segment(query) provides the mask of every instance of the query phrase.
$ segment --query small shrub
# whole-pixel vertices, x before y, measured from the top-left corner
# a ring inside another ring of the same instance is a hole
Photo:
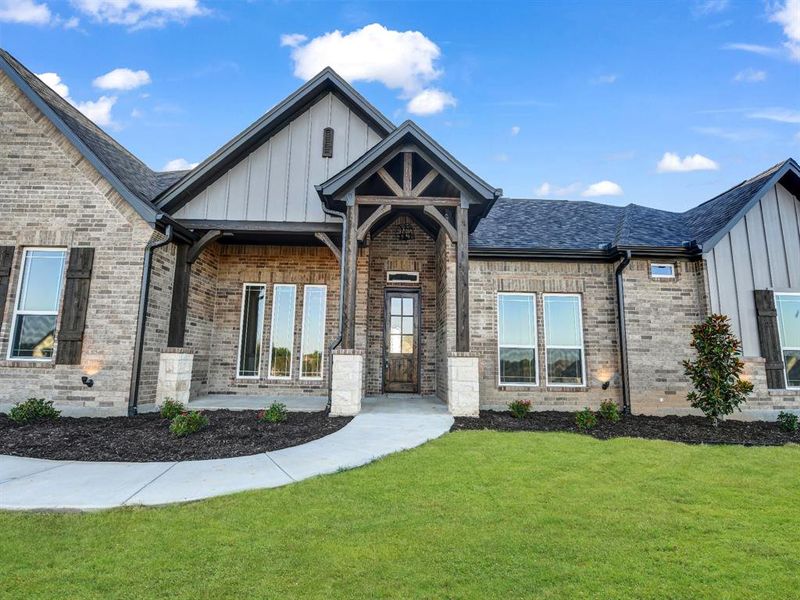
[[[180,402],[167,398],[160,407],[160,415],[162,418],[171,420],[185,411],[184,405]]]
[[[580,430],[589,430],[593,428],[597,425],[597,417],[588,407],[576,413],[575,419],[576,425]]]
[[[615,423],[619,421],[621,417],[617,403],[611,400],[606,400],[601,403],[599,413],[602,418],[611,422]]]
[[[272,423],[280,423],[286,420],[288,416],[288,412],[286,406],[281,403],[273,402],[267,409],[260,412],[258,416],[259,420],[262,421]]]
[[[197,432],[208,425],[208,419],[203,413],[196,411],[188,411],[177,415],[172,419],[169,430],[177,437],[183,437]]]
[[[743,379],[744,362],[740,359],[742,344],[733,333],[727,316],[712,313],[704,322],[693,327],[691,346],[698,354],[695,361],[683,360],[685,374],[691,379],[694,389],[686,396],[692,407],[700,409],[712,423],[716,427],[724,416],[731,414],[744,402],[753,389],[753,384]]]
[[[514,400],[508,404],[509,409],[511,413],[514,418],[521,419],[525,418],[530,411],[531,407],[531,400]]]
[[[30,423],[46,419],[57,419],[60,415],[60,411],[53,407],[53,402],[42,399],[35,398],[31,398],[23,402],[18,403],[10,409],[8,416],[13,421],[20,424]]]
[[[796,432],[798,429],[798,422],[799,420],[798,415],[784,411],[783,411],[778,414],[777,421],[781,429],[786,432]]]

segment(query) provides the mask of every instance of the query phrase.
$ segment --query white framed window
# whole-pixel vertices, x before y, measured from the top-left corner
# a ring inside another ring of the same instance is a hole
[[[419,283],[419,272],[392,271],[387,271],[387,283],[401,283],[399,284]]]
[[[269,361],[269,379],[291,379],[294,335],[296,285],[292,284],[275,284],[273,288],[273,305],[272,310]]]
[[[240,323],[240,335],[237,365],[237,377],[243,379],[258,379],[260,375],[261,351],[264,323],[264,312],[266,293],[266,285],[245,283],[243,287],[242,303]]]
[[[499,292],[497,297],[498,341],[498,384],[504,386],[538,386],[536,293],[521,293]]]
[[[323,376],[325,326],[326,322],[326,311],[327,285],[305,285],[304,290],[302,330],[301,337],[301,352],[300,379],[322,380]]]
[[[675,279],[675,265],[671,263],[650,263],[650,276],[655,279]]]
[[[8,359],[35,361],[52,361],[55,338],[55,333],[66,259],[66,249],[52,248],[25,248],[22,255],[21,268],[11,326],[11,335],[8,350]]]
[[[544,294],[543,299],[544,327],[545,335],[546,381],[548,386],[561,386],[578,387],[585,386],[585,362],[583,340],[581,298],[580,294]]]
[[[779,335],[784,363],[785,371],[786,387],[792,389],[800,389],[800,293],[775,293],[775,299],[778,322]]]

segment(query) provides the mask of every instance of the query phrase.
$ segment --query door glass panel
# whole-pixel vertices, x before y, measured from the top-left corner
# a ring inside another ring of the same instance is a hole
[[[402,333],[405,334],[409,334],[409,335],[414,333],[414,317],[403,316],[402,319]]]
[[[414,344],[413,345],[414,335],[402,335],[402,348],[401,350],[402,354],[413,354],[413,350]]]
[[[409,315],[413,315],[414,311],[413,304],[413,298],[406,297],[402,299],[402,303],[403,315],[407,316]]]
[[[390,313],[393,315],[402,315],[402,299],[394,296],[391,300],[391,304]]]
[[[391,317],[390,328],[390,334],[397,334],[401,333],[401,325],[402,317]]]
[[[401,351],[401,335],[390,335],[390,353],[395,354],[399,354]]]

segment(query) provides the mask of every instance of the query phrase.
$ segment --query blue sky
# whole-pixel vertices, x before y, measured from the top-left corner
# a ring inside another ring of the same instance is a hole
[[[669,210],[684,210],[790,156],[800,157],[800,0],[769,2],[702,1],[585,3],[327,2],[214,2],[207,0],[0,0],[0,45],[57,88],[150,166],[158,170],[177,159],[192,163],[203,159],[300,85],[304,78],[329,62],[396,124],[411,117],[475,172],[510,196],[588,199],[617,204],[637,203]]]

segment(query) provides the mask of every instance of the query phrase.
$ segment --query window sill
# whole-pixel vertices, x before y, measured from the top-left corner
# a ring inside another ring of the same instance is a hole
[[[0,360],[0,367],[19,368],[24,368],[45,369],[54,368],[55,364],[54,360],[40,361],[33,361],[10,359]]]
[[[514,385],[501,385],[497,386],[498,391],[504,392],[525,391],[544,393],[558,393],[565,392],[569,393],[580,392],[587,392],[591,389],[586,386],[547,386],[518,384]]]

